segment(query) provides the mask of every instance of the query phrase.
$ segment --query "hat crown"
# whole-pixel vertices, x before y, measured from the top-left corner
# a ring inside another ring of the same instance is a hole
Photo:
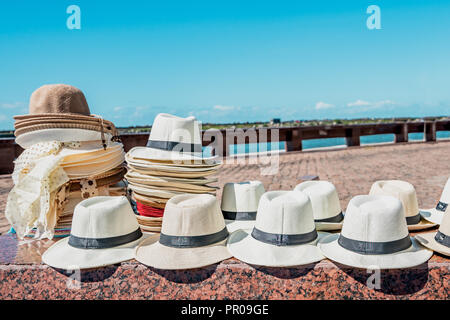
[[[306,181],[297,185],[294,190],[302,192],[308,195],[311,201],[312,206],[315,219],[325,219],[329,218],[334,217],[342,212],[340,203],[336,188],[331,182],[325,181]]]
[[[392,196],[400,200],[403,206],[405,215],[407,217],[418,215],[419,211],[418,202],[415,189],[413,185],[405,181],[397,180],[384,180],[382,181],[378,181],[373,184],[369,193],[371,195],[383,195]]]
[[[444,187],[443,191],[440,198],[440,202],[442,202],[448,204],[447,208],[446,209],[446,213],[449,209],[450,205],[450,178],[449,178],[446,183]]]
[[[33,92],[30,98],[29,109],[29,114],[61,113],[65,114],[68,113],[84,115],[90,115],[90,111],[85,97],[82,91],[72,86],[63,84],[53,84],[49,85],[44,85]]]
[[[248,182],[232,183],[226,183],[224,186],[222,196],[221,209],[225,211],[234,212],[256,212],[258,208],[259,202],[261,197],[265,191],[263,184],[259,181],[246,181]]]
[[[213,195],[207,194],[182,194],[171,198],[167,203],[165,209],[161,233],[172,236],[194,236],[207,235],[219,232],[225,228],[225,224],[218,201]]]
[[[149,140],[154,141],[165,141],[194,144],[201,144],[200,123],[192,116],[184,118],[169,114],[161,113],[155,117],[150,133]]]
[[[391,196],[377,195],[360,195],[352,198],[348,205],[345,216],[341,234],[345,237],[354,240],[370,242],[385,242],[398,240],[406,237],[409,233],[403,211],[403,207],[400,200]]]
[[[75,207],[72,224],[71,234],[78,237],[85,238],[105,238],[121,236],[136,231],[139,227],[133,211],[127,198],[123,196],[111,197],[113,196],[97,196],[82,201]]]
[[[289,191],[270,191],[263,194],[259,203],[255,225],[255,228],[268,233],[279,234],[303,234],[315,230],[313,211],[309,197],[301,192]]]
[[[450,214],[447,213],[443,215],[443,218],[441,223],[439,227],[439,231],[444,234],[448,236],[450,236]]]

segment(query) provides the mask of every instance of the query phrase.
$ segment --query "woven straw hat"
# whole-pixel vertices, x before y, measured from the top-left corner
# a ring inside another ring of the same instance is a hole
[[[254,227],[258,207],[261,196],[264,194],[265,190],[263,184],[259,181],[245,181],[247,182],[233,183],[226,183],[223,189],[221,205],[221,208],[229,233],[239,229],[250,229]]]
[[[444,215],[450,213],[450,177],[446,183],[442,192],[440,199],[435,208],[427,209],[420,209],[422,217],[428,221],[437,224],[441,224]]]
[[[385,195],[392,196],[398,199],[402,202],[403,207],[407,224],[409,230],[419,230],[434,227],[436,224],[430,222],[422,218],[420,213],[415,189],[413,185],[405,181],[397,180],[388,180],[384,181],[378,181],[373,184],[370,191],[369,195]]]
[[[391,196],[375,195],[359,195],[351,199],[347,208],[341,233],[330,235],[320,240],[318,245],[322,252],[327,258],[344,265],[360,268],[367,268],[392,269],[413,267],[426,262],[432,256],[432,252],[419,244],[414,238],[410,237],[407,226],[402,204],[398,199]]]
[[[133,211],[129,202],[126,197],[111,197],[99,196],[84,200],[77,205],[74,212],[70,237],[66,238],[55,243],[46,251],[42,257],[43,262],[53,267],[63,269],[82,269],[100,267],[113,264],[132,259],[134,255],[134,250],[137,244],[145,237],[142,233],[137,222]]]
[[[311,203],[308,195],[293,191],[270,191],[263,194],[260,200],[254,230],[237,230],[230,235],[227,246],[234,257],[249,264],[272,267],[287,267],[315,263],[325,258],[316,245],[318,240],[327,234],[316,231]]]
[[[199,122],[192,116],[186,118],[178,117],[173,115],[161,113],[156,116],[154,120],[148,142],[146,147],[136,147],[131,149],[128,153],[130,158],[139,159],[144,159],[168,161],[177,161],[182,165],[184,161],[199,163],[205,162],[214,165],[216,157],[202,157],[202,140]]]
[[[450,214],[445,214],[441,224],[438,231],[433,233],[420,234],[415,236],[415,237],[421,244],[434,251],[450,257]]]
[[[344,218],[336,188],[331,182],[325,181],[306,181],[297,185],[294,190],[302,192],[309,196],[312,204],[315,222],[317,230],[341,230],[342,224]]]
[[[205,194],[198,195],[183,194],[172,198],[166,204],[162,226],[161,234],[151,236],[140,244],[136,250],[136,259],[143,264],[160,269],[186,269],[197,268],[220,262],[231,257],[225,245],[228,236],[228,232],[217,200],[214,196]]]

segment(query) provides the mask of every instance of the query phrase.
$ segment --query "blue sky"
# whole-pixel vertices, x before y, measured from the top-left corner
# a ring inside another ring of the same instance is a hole
[[[184,116],[193,115],[205,122],[264,121],[277,117],[287,120],[303,119],[448,115],[450,108],[450,5],[448,1],[280,1],[124,1],[1,1],[0,9],[0,130],[13,128],[12,115],[27,113],[29,95],[42,84],[67,82],[85,91],[92,113],[99,114],[121,126],[151,124],[155,115],[162,111]],[[66,7],[76,3],[81,9],[81,30],[69,30],[66,26]],[[369,30],[366,25],[367,7],[374,4],[381,8],[381,30]]]

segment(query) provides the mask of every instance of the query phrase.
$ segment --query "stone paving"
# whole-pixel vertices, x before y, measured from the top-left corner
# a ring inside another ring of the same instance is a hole
[[[377,180],[390,179],[400,179],[412,183],[416,188],[420,208],[430,208],[436,205],[444,185],[450,174],[450,162],[447,156],[450,150],[450,141],[442,141],[437,143],[411,143],[391,145],[382,145],[348,148],[344,149],[300,152],[281,154],[278,159],[278,170],[267,175],[267,166],[256,163],[257,158],[247,159],[242,158],[238,160],[228,158],[219,173],[217,186],[222,187],[224,183],[251,180],[259,180],[263,182],[266,190],[291,190],[301,181],[301,177],[307,175],[318,175],[321,180],[328,180],[335,184],[340,196],[342,207],[345,209],[349,200],[355,195],[368,193],[373,182]],[[13,185],[9,175],[0,176],[0,234],[7,232],[10,227],[4,216],[4,211],[7,193]],[[218,196],[222,193],[219,189]],[[271,159],[276,162],[276,158]]]

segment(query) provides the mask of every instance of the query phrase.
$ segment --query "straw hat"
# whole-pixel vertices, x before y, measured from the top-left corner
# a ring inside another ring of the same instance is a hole
[[[409,230],[418,230],[433,227],[437,225],[422,218],[419,211],[418,202],[415,189],[413,185],[405,181],[397,180],[387,180],[385,181],[378,181],[373,184],[370,191],[369,195],[383,195],[392,196],[400,200],[403,206],[407,224]]]
[[[443,190],[439,201],[435,208],[429,209],[421,210],[421,214],[424,219],[433,223],[437,224],[441,224],[443,218],[446,213],[450,212],[449,204],[450,202],[450,177],[446,183]]]
[[[332,234],[320,240],[318,245],[324,255],[328,258],[342,264],[359,268],[366,268],[377,267],[381,269],[392,269],[414,267],[427,261],[433,253],[422,246],[413,238],[409,236],[402,205],[398,199],[391,196],[369,195],[359,195],[351,199],[347,208],[341,234]]]
[[[169,161],[195,161],[197,164],[206,161],[212,165],[217,157],[202,157],[202,141],[200,125],[196,119],[192,116],[185,118],[178,117],[173,115],[161,113],[157,115],[154,120],[148,142],[146,147],[136,147],[131,149],[128,153],[129,157],[137,159],[149,159]]]
[[[141,243],[136,250],[136,259],[143,264],[160,269],[186,269],[197,268],[220,262],[231,257],[225,245],[228,234],[220,209],[219,203],[214,196],[205,194],[198,195],[183,194],[172,198],[167,202],[162,225],[161,235],[153,235]]]
[[[108,141],[117,134],[115,126],[110,122],[94,116],[90,114],[90,110],[84,95],[80,90],[72,86],[61,84],[43,85],[35,91],[34,91],[30,99],[28,115],[15,116],[15,129],[16,141],[22,148],[27,148],[38,142],[54,141],[67,142],[73,141],[74,137],[79,141],[84,141],[99,140]]]
[[[340,204],[339,198],[335,187],[331,182],[325,181],[306,181],[297,185],[294,190],[302,192],[306,194],[310,197],[311,201],[317,230],[341,230],[342,224],[344,218]]]
[[[416,235],[415,238],[423,245],[432,250],[447,256],[450,256],[450,215],[446,214],[443,219],[438,231],[434,233],[429,233]]]
[[[238,229],[250,229],[254,227],[259,201],[264,192],[265,192],[263,184],[259,181],[246,181],[248,182],[232,183],[226,183],[223,189],[221,205],[221,209],[229,232],[232,232]]]
[[[312,206],[308,195],[291,191],[271,191],[263,194],[260,200],[255,225],[252,231],[244,230],[239,230],[232,233],[228,241],[227,246],[234,257],[246,263],[263,266],[276,267],[285,267],[308,264],[320,261],[325,258],[316,245],[317,241],[326,234],[317,232],[315,226]]]
[[[144,237],[137,222],[130,204],[126,197],[114,197],[100,196],[84,200],[76,206],[73,218],[71,233],[70,237],[64,239],[57,242],[48,249],[42,257],[43,262],[53,267],[63,269],[73,269],[77,268],[82,269],[100,267],[113,264],[132,259],[134,255],[134,250],[136,246]]]

